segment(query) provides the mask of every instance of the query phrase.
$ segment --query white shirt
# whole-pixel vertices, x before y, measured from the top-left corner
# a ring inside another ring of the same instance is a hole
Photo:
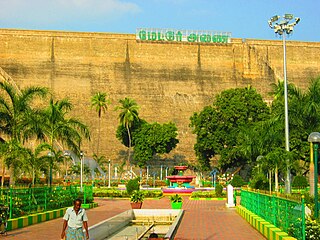
[[[73,207],[71,207],[67,209],[65,214],[63,218],[64,220],[68,221],[68,227],[74,228],[78,228],[82,227],[83,223],[83,221],[88,221],[87,215],[86,214],[85,209],[81,208],[80,207],[79,211],[77,215]]]

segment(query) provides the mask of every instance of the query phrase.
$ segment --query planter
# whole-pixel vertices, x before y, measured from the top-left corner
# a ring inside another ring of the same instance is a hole
[[[172,209],[181,209],[182,207],[182,202],[171,202],[171,205]]]
[[[131,203],[131,208],[134,209],[141,209],[142,205],[142,202],[131,202],[130,205]]]

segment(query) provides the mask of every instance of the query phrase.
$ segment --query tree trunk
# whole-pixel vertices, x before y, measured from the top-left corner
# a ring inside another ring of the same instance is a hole
[[[97,153],[96,153],[98,157],[99,155],[99,151],[100,141],[101,127],[101,117],[99,117],[98,126],[98,134],[97,149]]]
[[[11,165],[10,170],[10,176],[9,185],[10,187],[15,185],[15,178],[14,174],[15,176],[14,171],[14,169]]]
[[[5,166],[4,159],[2,159],[2,173],[1,186],[3,189],[5,177]]]
[[[275,173],[275,191],[278,192],[278,167],[276,164]]]
[[[269,177],[268,175],[269,181],[269,191],[271,195],[272,189],[272,171],[273,170],[269,169]]]
[[[35,171],[33,168],[32,173],[32,185],[34,188],[35,182]]]
[[[128,150],[128,154],[127,169],[129,167],[130,161],[130,159],[131,155],[130,157],[131,151],[131,137],[129,128],[127,125],[126,129],[127,127],[128,136],[129,146]]]

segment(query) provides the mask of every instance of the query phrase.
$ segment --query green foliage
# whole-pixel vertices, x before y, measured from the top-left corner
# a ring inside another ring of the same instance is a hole
[[[306,240],[320,240],[320,225],[318,221],[310,219],[308,216],[306,219]]]
[[[131,195],[130,198],[130,202],[135,202],[133,203],[142,202],[144,201],[144,193],[141,191],[134,190]]]
[[[119,99],[120,106],[116,106],[116,110],[120,110],[119,116],[119,120],[120,124],[121,125],[126,128],[127,132],[128,152],[128,163],[130,162],[130,158],[132,143],[131,145],[132,139],[131,132],[132,124],[137,121],[139,121],[138,111],[139,107],[136,102],[132,99],[129,98]]]
[[[191,198],[212,198],[223,197],[224,195],[223,191],[219,196],[217,196],[216,191],[195,191],[193,192],[192,193]]]
[[[258,94],[255,89],[249,87],[247,88],[241,88],[226,90],[217,96],[212,106],[207,106],[199,113],[195,113],[191,118],[191,123],[190,125],[193,129],[193,133],[197,135],[197,140],[194,148],[199,162],[204,170],[208,170],[210,167],[210,159],[216,155],[220,155],[219,163],[221,168],[225,169],[231,166],[241,166],[249,160],[232,151],[238,144],[238,135],[241,128],[247,128],[256,122],[264,120],[268,115],[269,110],[266,104],[262,99],[261,95]]]
[[[249,185],[251,188],[263,190],[267,190],[269,189],[269,185],[268,180],[264,174],[259,174],[255,175],[253,179],[251,181]]]
[[[218,197],[222,197],[223,195],[223,186],[220,184],[216,184],[215,191],[216,196]]]
[[[246,185],[246,184],[243,179],[240,175],[234,175],[233,178],[230,183],[233,187],[240,187],[244,185]]]
[[[175,203],[180,202],[184,201],[183,200],[183,199],[180,195],[176,194],[175,194],[173,195],[172,195],[169,197],[170,201]]]
[[[306,188],[309,184],[306,178],[306,177],[298,175],[294,177],[292,184],[293,187],[304,188]]]
[[[120,190],[116,189],[105,188],[101,188],[97,189],[94,189],[93,197],[102,197],[119,198],[126,198],[130,197],[130,196],[127,191]]]
[[[167,123],[163,124],[155,123],[149,124],[147,123],[142,125],[138,132],[137,130],[133,136],[134,148],[134,161],[141,167],[145,166],[148,161],[151,160],[154,155],[159,154],[169,153],[173,149],[175,148],[178,143],[177,134],[177,126],[173,123]]]
[[[136,179],[131,179],[127,182],[126,186],[126,190],[130,196],[133,192],[133,191],[138,190],[140,189],[139,178],[134,178]]]
[[[96,197],[101,197],[120,198],[129,198],[130,196],[127,192],[127,191],[116,189],[105,188],[101,187],[102,188],[95,188],[94,191],[93,196]],[[160,190],[141,190],[139,191],[143,192],[145,198],[160,198],[163,196],[163,192]]]
[[[129,147],[129,136],[126,127],[121,124],[120,124],[117,129],[116,133],[116,137],[124,146]],[[138,118],[135,118],[131,124],[130,130],[131,138],[133,139],[136,133],[140,131],[139,130],[143,124],[146,124],[146,121],[142,119]],[[131,142],[131,146],[133,147],[135,143],[133,142]]]

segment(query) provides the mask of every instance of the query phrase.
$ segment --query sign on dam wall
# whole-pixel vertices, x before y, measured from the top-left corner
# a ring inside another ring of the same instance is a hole
[[[127,149],[115,138],[116,130],[119,123],[118,112],[114,110],[120,99],[127,97],[134,99],[139,106],[139,116],[149,122],[165,123],[171,121],[177,125],[179,143],[176,148],[167,158],[183,158],[190,161],[195,161],[193,146],[196,138],[189,126],[190,118],[194,112],[202,110],[204,106],[211,104],[215,95],[226,89],[251,85],[267,100],[271,100],[268,94],[271,90],[271,84],[282,78],[283,60],[282,41],[259,40],[230,38],[227,43],[212,43],[215,33],[194,32],[196,38],[190,37],[191,32],[185,36],[193,41],[149,41],[137,40],[137,34],[90,33],[76,32],[0,29],[0,66],[19,87],[38,85],[48,87],[57,99],[69,98],[74,106],[73,115],[79,118],[90,127],[92,141],[83,144],[87,155],[92,155],[96,148],[99,120],[96,112],[90,106],[90,97],[98,91],[105,92],[110,96],[111,102],[108,112],[102,115],[101,124],[100,153],[114,161],[119,160],[119,151]],[[310,79],[320,75],[320,43],[287,41],[287,80],[306,90]],[[160,38],[180,40],[180,32],[169,33],[169,29],[160,33]],[[159,32],[144,29],[146,33],[145,38],[159,37]],[[210,45],[200,40],[210,41]]]
[[[157,41],[178,42],[201,43],[231,43],[231,32],[204,31],[206,30],[181,30],[169,29],[147,28],[138,28],[136,31],[136,37],[137,41]]]

